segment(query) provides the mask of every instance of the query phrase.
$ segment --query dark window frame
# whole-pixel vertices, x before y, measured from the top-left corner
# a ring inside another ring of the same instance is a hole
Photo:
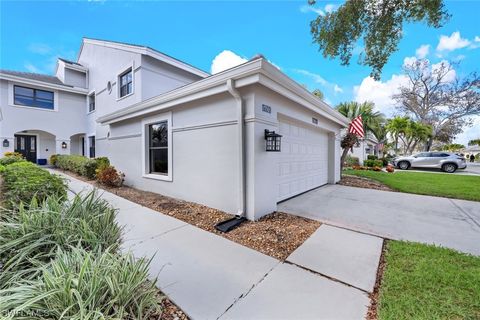
[[[95,147],[96,141],[95,136],[90,136],[88,137],[89,141],[89,157],[91,158],[95,158]]]
[[[51,91],[16,85],[13,85],[13,101],[14,105],[21,106],[29,107],[38,108],[46,110],[55,110],[55,95],[54,91]],[[18,88],[32,90],[32,96],[17,93],[16,90]],[[27,98],[32,100],[32,104],[26,104],[17,102],[17,96],[22,98]],[[38,97],[38,92],[43,92],[48,93],[52,95],[52,99],[42,98]],[[51,108],[47,107],[37,104],[37,102],[51,103]]]
[[[119,97],[122,98],[129,95],[133,93],[133,70],[134,69],[130,68],[129,69],[119,75],[119,81],[118,79],[119,85]],[[132,74],[130,76],[130,80],[128,80],[128,74]]]
[[[169,136],[168,132],[169,128],[169,120],[162,120],[160,121],[147,124],[148,140],[148,174],[152,174],[164,176],[169,176],[169,151],[170,153],[169,146]],[[153,150],[166,150],[166,172],[154,171],[152,164],[153,154]],[[160,125],[165,123],[165,135],[166,141],[165,146],[152,146],[152,127],[155,126]]]

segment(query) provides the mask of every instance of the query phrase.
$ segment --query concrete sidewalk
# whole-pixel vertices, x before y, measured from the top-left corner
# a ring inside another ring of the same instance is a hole
[[[100,189],[101,196],[118,209],[118,223],[125,225],[123,251],[131,251],[137,257],[152,257],[150,272],[152,279],[157,278],[157,286],[192,319],[243,319],[247,318],[268,319],[364,319],[370,302],[366,292],[298,266],[291,262],[282,262],[236,243],[145,207],[139,205]],[[75,193],[87,192],[93,189],[92,185],[63,174],[68,180],[71,191]]]

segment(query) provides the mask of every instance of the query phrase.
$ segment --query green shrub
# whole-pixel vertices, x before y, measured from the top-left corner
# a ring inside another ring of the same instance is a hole
[[[350,167],[354,166],[358,166],[359,164],[359,159],[360,158],[348,155],[347,154],[345,161],[346,162],[346,166]]]
[[[58,155],[55,165],[59,168],[64,170],[71,171],[78,174],[86,177],[89,179],[95,179],[96,174],[96,170],[100,167],[106,167],[110,164],[108,158],[104,157],[93,159],[78,155]]]
[[[0,224],[0,263],[3,267],[0,276],[0,287],[5,287],[21,279],[30,279],[37,274],[38,267],[49,262],[55,255],[58,250],[68,250],[73,246],[79,246],[87,250],[98,250],[108,248],[113,252],[117,250],[120,242],[121,229],[115,220],[116,212],[107,202],[101,199],[93,191],[85,196],[76,196],[69,202],[63,202],[59,197],[50,197],[40,204],[33,200],[28,208],[19,207],[17,211],[4,212]]]
[[[26,162],[26,161],[21,154],[15,153],[5,153],[5,156],[1,158],[0,159],[0,165],[6,166],[17,162]]]
[[[56,166],[57,160],[59,155],[58,154],[54,154],[52,155],[51,155],[49,159],[49,163],[54,166]]]
[[[364,166],[369,167],[382,167],[383,165],[383,161],[381,160],[373,160],[369,159],[364,161]]]
[[[387,166],[389,164],[390,160],[389,158],[384,157],[380,159],[382,162],[383,166]]]
[[[27,204],[31,202],[35,196],[40,203],[49,196],[55,196],[61,198],[66,198],[66,190],[67,188],[64,179],[56,175],[50,174],[47,170],[43,169],[32,163],[24,161],[26,162],[19,162],[8,165],[2,173],[3,181],[3,195],[6,200],[9,207],[15,206],[22,202]]]
[[[4,165],[0,165],[0,176],[2,174],[6,167]]]
[[[40,269],[39,276],[31,281],[24,281],[13,287],[0,291],[0,305],[5,310],[15,310],[20,314],[40,314],[42,319],[142,319],[159,318],[161,310],[157,298],[157,290],[153,282],[148,281],[148,271],[150,262],[143,259],[137,260],[130,254],[123,256],[110,252],[88,252],[83,249],[75,248],[67,252],[59,251],[55,259],[49,264]]]
[[[94,159],[97,164],[97,168],[96,169],[100,170],[110,166],[110,162],[108,158],[106,157],[99,157]]]
[[[370,160],[376,160],[379,158],[377,156],[373,155],[367,155],[367,159]]]

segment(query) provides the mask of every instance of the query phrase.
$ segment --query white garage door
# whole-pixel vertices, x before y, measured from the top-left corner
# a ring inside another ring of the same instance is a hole
[[[282,140],[281,151],[278,155],[277,173],[278,177],[278,202],[327,183],[328,179],[328,134],[318,129],[304,126],[299,123],[288,120],[280,120],[279,127],[280,134],[283,135]]]

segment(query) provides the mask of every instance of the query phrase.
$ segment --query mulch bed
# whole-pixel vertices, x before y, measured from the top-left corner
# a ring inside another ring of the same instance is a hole
[[[227,233],[221,233],[213,227],[218,223],[234,216],[219,210],[195,203],[176,199],[151,192],[140,190],[126,186],[115,188],[107,187],[72,173],[61,171],[67,174],[87,182],[136,203],[186,222],[190,224],[228,239],[283,261],[311,235],[321,224],[320,222],[305,218],[277,212],[267,215],[255,222],[249,221],[245,222],[235,229]]]
[[[379,190],[386,191],[394,191],[393,189],[377,181],[376,181],[362,177],[353,176],[347,175],[342,175],[342,177],[338,184],[347,186],[363,188]]]
[[[187,315],[177,306],[173,303],[167,298],[164,298],[161,303],[162,313],[159,319],[162,320],[187,320],[189,319]]]
[[[369,294],[370,302],[366,317],[366,320],[378,320],[378,313],[379,293],[383,276],[384,271],[386,266],[385,255],[386,246],[388,240],[384,240],[381,254],[379,264],[377,271],[376,281],[373,292]]]

